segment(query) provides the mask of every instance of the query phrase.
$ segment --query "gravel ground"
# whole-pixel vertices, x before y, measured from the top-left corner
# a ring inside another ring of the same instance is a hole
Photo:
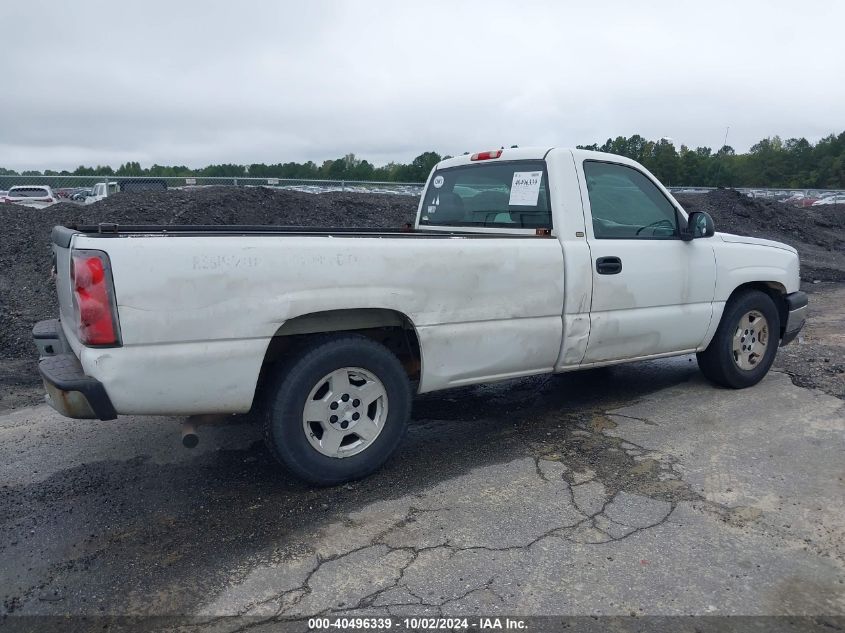
[[[788,374],[796,385],[817,389],[845,400],[845,283],[822,283],[820,284],[807,284],[804,289],[809,295],[809,314],[807,324],[802,332],[798,341],[780,349],[775,361],[775,368]]]
[[[190,451],[180,447],[178,418],[123,416],[118,423],[63,418],[43,405],[0,415],[0,628],[16,631],[164,631],[306,630],[267,620],[311,616],[600,615],[635,616],[625,628],[599,618],[594,631],[841,631],[845,612],[845,521],[841,472],[845,422],[842,400],[793,385],[787,375],[772,371],[759,386],[737,392],[706,384],[690,358],[680,357],[595,371],[537,377],[428,394],[415,398],[412,426],[396,457],[366,481],[325,489],[310,489],[281,472],[262,443],[259,425],[244,423],[202,428],[200,446]],[[742,628],[714,616],[753,616]],[[649,618],[682,615],[705,616],[690,623]],[[142,615],[181,616],[149,621]],[[131,623],[101,616],[132,616]]]
[[[20,406],[41,398],[30,333],[34,322],[55,316],[57,309],[54,289],[49,277],[50,230],[54,224],[94,224],[105,221],[130,224],[250,224],[397,228],[414,220],[417,198],[409,196],[340,192],[317,194],[254,188],[212,187],[199,189],[116,195],[87,207],[65,202],[41,211],[15,205],[0,205],[0,240],[4,246],[0,255],[0,407]],[[800,210],[777,202],[752,199],[731,190],[717,190],[704,195],[680,195],[676,196],[688,211],[705,210],[713,216],[718,230],[778,240],[796,246],[802,258],[802,278],[806,281],[845,281],[845,208],[841,204]]]

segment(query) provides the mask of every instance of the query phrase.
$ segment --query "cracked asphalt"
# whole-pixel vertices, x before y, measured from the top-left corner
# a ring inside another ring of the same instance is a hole
[[[411,430],[398,455],[372,478],[331,489],[310,489],[279,471],[260,441],[260,430],[244,418],[231,425],[202,428],[200,445],[191,452],[180,447],[178,419],[124,417],[115,422],[65,420],[42,405],[0,414],[0,589],[3,617],[12,622],[18,615],[192,615],[199,628],[226,628],[228,614],[248,615],[250,624],[319,614],[424,615],[845,615],[845,409],[836,387],[823,390],[794,385],[794,373],[773,372],[757,387],[739,392],[715,388],[701,378],[692,359],[685,357],[573,374],[534,378],[418,396]],[[843,315],[799,345],[838,345]]]

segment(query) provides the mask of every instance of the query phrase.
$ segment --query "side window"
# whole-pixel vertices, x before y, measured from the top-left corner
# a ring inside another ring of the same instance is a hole
[[[584,161],[584,169],[593,221],[594,236],[599,239],[673,239],[678,237],[676,209],[651,180],[634,168],[622,165],[595,161]]]

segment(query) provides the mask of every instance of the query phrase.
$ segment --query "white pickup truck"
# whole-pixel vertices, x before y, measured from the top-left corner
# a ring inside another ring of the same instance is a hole
[[[38,323],[33,334],[41,353],[40,368],[50,404],[66,417],[112,419],[119,414],[185,415],[264,412],[266,438],[276,457],[300,478],[326,486],[366,475],[381,465],[396,448],[405,430],[414,393],[537,374],[571,371],[624,362],[695,353],[704,376],[724,387],[741,388],[757,384],[771,367],[778,346],[794,339],[804,324],[807,298],[799,289],[799,261],[795,249],[777,242],[717,233],[707,213],[687,213],[654,176],[637,163],[618,156],[579,150],[519,148],[465,155],[440,162],[431,173],[422,196],[414,228],[378,231],[247,226],[128,226],[56,227],[52,235],[61,319]]]
[[[95,184],[91,190],[90,195],[85,195],[83,204],[88,205],[97,202],[117,193],[118,191],[118,183],[113,181],[111,182],[100,182]]]

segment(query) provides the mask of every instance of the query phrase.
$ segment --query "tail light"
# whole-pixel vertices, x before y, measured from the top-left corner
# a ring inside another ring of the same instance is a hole
[[[498,158],[502,155],[503,149],[488,151],[476,153],[471,156],[471,161],[476,161],[493,159]]]
[[[71,261],[71,281],[74,307],[76,315],[79,340],[86,346],[117,346],[121,345],[113,285],[108,257],[105,252],[93,250],[73,250]]]

